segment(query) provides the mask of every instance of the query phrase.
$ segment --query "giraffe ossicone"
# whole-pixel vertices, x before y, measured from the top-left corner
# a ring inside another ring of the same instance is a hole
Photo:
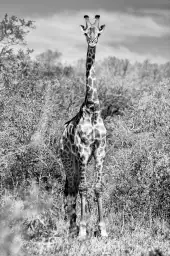
[[[106,227],[103,219],[102,196],[102,172],[105,155],[106,139],[106,130],[101,115],[99,98],[98,97],[94,63],[95,65],[95,59],[96,47],[99,37],[103,31],[105,25],[99,26],[100,15],[95,15],[95,23],[91,23],[88,15],[84,15],[86,26],[81,25],[81,28],[86,38],[88,44],[86,64],[86,90],[85,99],[77,115],[66,123],[64,129],[60,142],[60,152],[63,165],[66,175],[65,191],[64,192],[66,198],[65,203],[65,208],[67,208],[67,213],[70,219],[70,225],[69,229],[71,234],[78,234],[78,229],[80,239],[85,238],[86,236],[86,223],[85,208],[87,187],[86,176],[86,172],[88,164],[92,157],[94,157],[95,163],[96,178],[95,193],[97,198],[98,210],[98,225],[101,236],[107,237]],[[78,192],[80,193],[81,201],[81,217],[79,230],[76,221],[76,200]]]

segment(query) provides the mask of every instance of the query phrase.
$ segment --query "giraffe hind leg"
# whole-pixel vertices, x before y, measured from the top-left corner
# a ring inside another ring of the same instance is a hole
[[[78,192],[78,188],[77,177],[76,172],[74,166],[75,158],[74,160],[72,156],[72,161],[65,161],[63,165],[64,165],[65,170],[66,174],[66,178],[64,194],[64,200],[65,216],[65,220],[69,219],[70,223],[69,230],[70,235],[73,236],[77,236],[78,234],[78,227],[76,223],[77,216],[76,213],[76,201]]]
[[[77,195],[78,191],[75,189],[73,189],[71,185],[72,185],[68,180],[66,177],[65,189],[64,193],[65,199],[64,205],[65,211],[65,220],[69,219],[70,223],[69,230],[69,234],[73,237],[78,235],[78,227],[76,223],[77,216],[76,213],[76,203]]]

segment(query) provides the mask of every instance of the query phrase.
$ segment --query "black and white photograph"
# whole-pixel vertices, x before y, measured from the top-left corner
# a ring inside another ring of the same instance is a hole
[[[170,0],[4,0],[0,0],[0,256],[170,256]]]

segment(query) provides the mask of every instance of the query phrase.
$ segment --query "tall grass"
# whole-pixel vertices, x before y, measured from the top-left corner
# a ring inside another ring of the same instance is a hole
[[[56,74],[56,66],[46,72],[45,67],[23,56],[21,62],[27,63],[27,72],[23,68],[19,72],[16,67],[14,74],[8,69],[1,74],[0,93],[0,191],[0,255],[100,255],[170,255],[169,245],[170,189],[169,183],[170,173],[170,162],[169,158],[170,144],[169,128],[170,124],[170,82],[169,63],[163,65],[151,64],[147,61],[143,63],[137,63],[133,65],[126,60],[119,60],[112,57],[104,60],[96,65],[97,81],[102,113],[107,130],[107,151],[103,176],[105,216],[109,237],[106,241],[94,236],[94,232],[96,228],[96,216],[97,208],[94,197],[93,188],[95,177],[93,162],[89,165],[87,174],[89,183],[88,200],[88,239],[83,244],[76,240],[71,240],[68,235],[68,223],[64,220],[63,197],[63,189],[65,176],[58,152],[59,146],[59,140],[63,127],[64,122],[76,114],[84,99],[85,89],[85,79],[80,60],[76,67],[59,67],[61,72]],[[80,210],[80,202],[78,197],[77,213],[79,222]]]

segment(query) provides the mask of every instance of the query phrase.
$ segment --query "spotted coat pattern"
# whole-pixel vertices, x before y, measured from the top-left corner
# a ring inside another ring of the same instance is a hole
[[[86,175],[87,165],[93,156],[95,160],[96,180],[95,190],[97,198],[101,199],[102,183],[102,172],[105,155],[106,139],[106,129],[102,120],[100,110],[100,105],[97,91],[95,71],[94,65],[95,59],[96,45],[91,47],[89,38],[88,43],[87,57],[86,64],[86,92],[85,99],[77,115],[70,120],[65,124],[64,131],[61,138],[60,145],[60,150],[62,162],[65,170],[66,176],[65,194],[66,198],[65,206],[70,217],[70,232],[76,232],[77,228],[76,221],[76,199],[78,192],[80,192],[81,200],[81,218],[79,236],[86,236],[86,226],[84,204],[84,200],[87,189]],[[98,23],[99,16],[96,16],[96,23],[92,25],[89,21],[88,16],[85,16],[86,21],[86,25],[89,29],[93,29],[99,30]],[[98,205],[99,211],[99,223],[102,228],[103,226],[103,234],[106,234],[105,227],[103,221],[102,213],[100,212],[101,202],[99,199]]]

